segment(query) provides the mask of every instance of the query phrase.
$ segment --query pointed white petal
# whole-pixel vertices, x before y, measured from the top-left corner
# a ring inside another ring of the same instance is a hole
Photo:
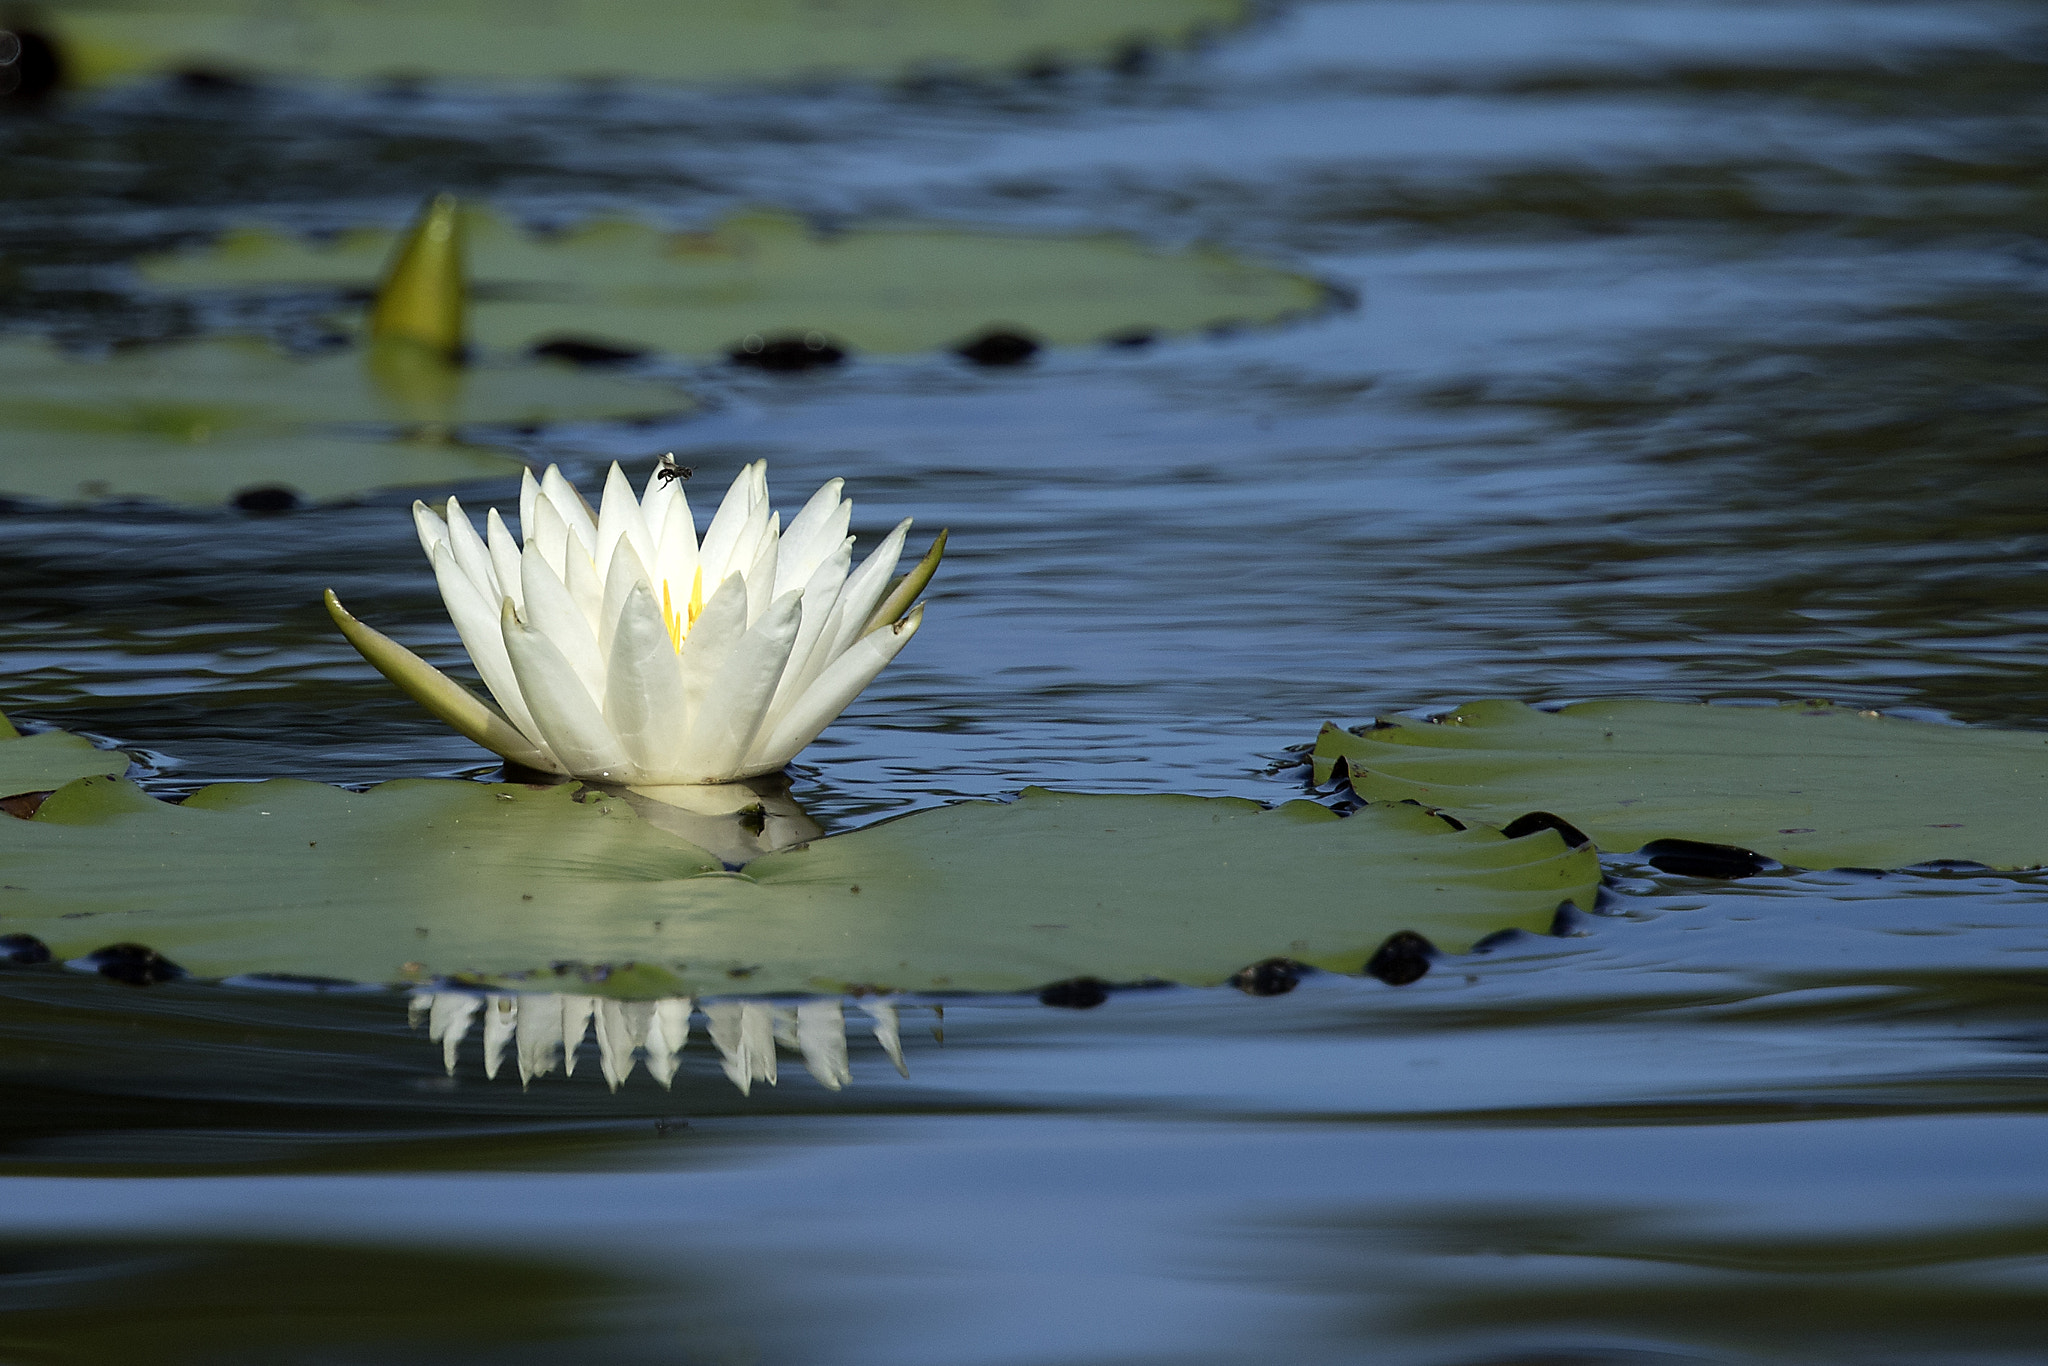
[[[807,578],[816,565],[809,563],[820,556],[812,543],[824,534],[824,529],[842,503],[843,479],[833,478],[820,487],[782,532],[781,559],[784,566],[803,563],[802,577]],[[802,586],[799,578],[796,582],[778,582],[777,595],[791,587]],[[784,569],[785,574],[794,577],[794,570]]]
[[[655,564],[649,567],[660,581],[655,585],[657,592],[666,585],[671,605],[678,613],[686,612],[700,563],[694,529],[686,506],[678,502],[672,506],[662,528]],[[715,590],[719,580],[709,578],[705,588]]]
[[[707,579],[715,578],[721,580],[732,571],[726,568],[736,543],[753,509],[751,464],[736,475],[704,535],[700,547],[700,559],[705,566]]]
[[[522,584],[527,607],[522,619],[527,626],[550,641],[582,681],[592,707],[598,706],[604,695],[604,665],[588,617],[546,561],[543,551],[530,547],[522,554]]]
[[[797,1041],[807,1069],[823,1085],[832,1090],[838,1090],[851,1080],[842,1004],[838,999],[804,1001],[796,1007]]]
[[[447,541],[447,530],[443,518],[421,500],[414,500],[412,510],[416,531],[424,554],[431,561],[435,547]]]
[[[627,760],[625,749],[605,722],[600,709],[571,665],[547,636],[519,621],[507,602],[502,615],[502,628],[513,669],[536,721],[562,766],[575,776],[627,783],[639,781],[640,776]],[[529,599],[534,598],[533,583],[529,578]]]
[[[635,586],[623,606],[610,657],[604,715],[632,763],[643,772],[642,782],[660,783],[691,780],[682,774],[689,734],[690,701],[684,688],[682,664],[646,585]],[[619,555],[631,555],[631,546],[621,546]]]
[[[503,596],[488,549],[455,496],[449,496],[446,505],[446,527],[449,543],[455,555],[457,564],[469,578],[484,600],[494,602]]]
[[[745,760],[768,709],[795,638],[800,618],[800,594],[792,592],[772,604],[755,626],[748,631],[712,677],[703,702],[692,710],[687,750],[692,763],[700,768],[695,781],[722,781],[743,775]]]
[[[746,588],[743,580],[736,575],[717,585],[682,644],[680,660],[690,716],[699,716],[711,703],[712,682],[745,635]]]
[[[813,669],[817,645],[836,605],[850,564],[850,544],[842,544],[835,554],[817,569],[803,588],[800,625],[790,656],[763,724],[772,727],[802,690],[823,669],[822,661]]]
[[[512,599],[517,609],[524,612],[524,602],[519,570],[520,550],[518,543],[511,535],[497,509],[491,508],[487,517],[487,545],[501,594]]]
[[[629,540],[643,565],[654,559],[655,539],[642,515],[642,509],[619,465],[615,462],[611,465],[603,495],[597,531],[597,543],[594,564],[605,568],[611,564],[618,541],[622,538]]]
[[[744,764],[749,773],[765,772],[785,765],[845,709],[916,633],[925,610],[920,604],[900,624],[883,628],[860,639],[825,670],[788,709],[783,717],[756,739]]]
[[[567,523],[551,501],[543,497],[537,501],[531,521],[525,551],[531,552],[537,549],[558,578],[566,575],[566,552],[571,536]]]
[[[615,1091],[629,1078],[636,1064],[636,1051],[644,1045],[649,1027],[654,1017],[654,1003],[605,1000],[599,1006],[598,1025],[601,1065],[610,1088]]]
[[[438,547],[434,562],[435,577],[451,619],[479,675],[508,718],[537,748],[547,748],[545,736],[535,721],[509,662],[494,607],[476,594],[467,577],[455,565],[450,547]]]
[[[555,507],[572,533],[580,542],[586,556],[593,554],[598,540],[594,516],[582,496],[562,475],[557,466],[550,465],[542,477],[540,488],[543,497]]]
[[[532,473],[531,468],[522,471],[520,498],[520,513],[522,546],[533,541],[536,535],[535,517],[540,495],[539,486]]]
[[[593,641],[597,639],[602,620],[603,580],[591,561],[572,541],[565,551],[566,566],[565,583],[574,602],[591,630]]]
[[[860,566],[850,574],[840,599],[841,617],[832,636],[824,643],[829,658],[835,658],[864,634],[868,618],[887,592],[898,564],[912,519],[903,519]]]
[[[630,541],[622,540],[613,553],[611,562],[604,576],[604,596],[599,615],[598,642],[600,653],[609,661],[620,614],[628,596],[636,586],[645,587],[651,595],[655,591],[650,577]]]
[[[778,546],[779,514],[773,514],[769,518],[750,561],[744,570],[748,587],[748,620],[750,625],[756,622],[774,599]]]
[[[840,546],[848,540],[846,534],[853,508],[851,501],[842,501],[828,511],[819,524],[801,532],[794,526],[783,534],[779,554],[778,583],[787,582],[787,586],[801,586],[825,563],[836,554]]]

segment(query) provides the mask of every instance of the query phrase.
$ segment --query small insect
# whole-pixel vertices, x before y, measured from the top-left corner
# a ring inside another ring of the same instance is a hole
[[[657,465],[657,474],[659,482],[664,485],[677,480],[687,481],[694,472],[694,467],[678,466],[674,455],[671,451],[660,456]]]

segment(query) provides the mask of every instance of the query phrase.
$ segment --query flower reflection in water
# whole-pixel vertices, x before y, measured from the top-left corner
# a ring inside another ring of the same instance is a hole
[[[480,1022],[485,1076],[495,1079],[510,1050],[524,1085],[561,1067],[564,1075],[573,1075],[580,1045],[594,1031],[602,1073],[615,1091],[644,1059],[649,1073],[666,1089],[672,1084],[696,1014],[701,1013],[727,1076],[745,1095],[756,1081],[778,1082],[777,1048],[800,1055],[808,1072],[830,1090],[838,1090],[851,1080],[844,1005],[840,998],[819,998],[790,1005],[756,1001],[710,1001],[698,1006],[688,997],[636,1002],[557,993],[483,993],[455,990],[423,990],[411,995],[412,1023],[426,1023],[431,1041],[441,1043],[446,1068],[453,1074],[461,1046]],[[855,1004],[868,1018],[875,1037],[901,1075],[906,1075],[894,1002],[864,998]]]

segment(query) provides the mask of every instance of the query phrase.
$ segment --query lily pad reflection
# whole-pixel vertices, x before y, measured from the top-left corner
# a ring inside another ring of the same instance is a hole
[[[460,438],[456,432],[482,424],[528,427],[551,423],[652,416],[691,408],[690,398],[663,385],[579,372],[556,364],[485,364],[457,369],[391,352],[338,352],[311,358],[294,357],[262,343],[226,339],[145,347],[101,359],[76,358],[34,341],[0,342],[0,493],[68,503],[133,498],[202,505],[229,502],[254,490],[280,490],[291,500],[325,501],[380,488],[452,484],[516,474],[522,466],[513,454]]]

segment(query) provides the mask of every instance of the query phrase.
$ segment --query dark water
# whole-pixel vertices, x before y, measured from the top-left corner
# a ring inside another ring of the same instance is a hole
[[[532,445],[537,459],[597,458],[662,443],[715,477],[764,454],[781,499],[848,474],[865,536],[908,514],[955,537],[920,640],[804,759],[797,794],[828,825],[1028,784],[1289,797],[1299,779],[1263,770],[1323,721],[1489,696],[1809,697],[2015,726],[2048,724],[2048,9],[2036,4],[1357,3],[1299,4],[1146,73],[877,89],[502,96],[138,90],[0,122],[0,241],[13,325],[89,342],[254,324],[288,337],[313,324],[312,302],[244,311],[136,295],[117,263],[258,214],[312,229],[403,217],[421,193],[448,187],[550,222],[608,209],[689,225],[754,202],[840,219],[887,215],[1198,240],[1309,270],[1361,302],[1300,326],[978,373],[942,357],[784,378],[678,369],[711,410],[656,433],[591,430]],[[576,1075],[486,1080],[475,1037],[450,1075],[400,997],[182,985],[139,991],[52,971],[0,976],[0,1361],[25,1362],[1192,1363],[1257,1359],[1505,1366],[1671,1362],[1964,1364],[2048,1361],[2048,883],[2038,876],[1814,873],[1713,884],[1613,859],[1609,911],[1584,938],[1527,940],[1403,986],[1317,977],[1283,998],[1160,989],[1078,1013],[1005,998],[905,1008],[906,1081],[856,1028],[848,1089],[828,1092],[786,1057],[778,1087],[735,1091],[699,1030],[670,1092],[639,1073],[613,1094],[587,1047]],[[482,755],[417,713],[332,634],[319,589],[446,661],[460,656],[397,495],[312,515],[10,511],[0,523],[0,706],[143,751],[161,789],[284,774],[347,782],[488,771]]]

